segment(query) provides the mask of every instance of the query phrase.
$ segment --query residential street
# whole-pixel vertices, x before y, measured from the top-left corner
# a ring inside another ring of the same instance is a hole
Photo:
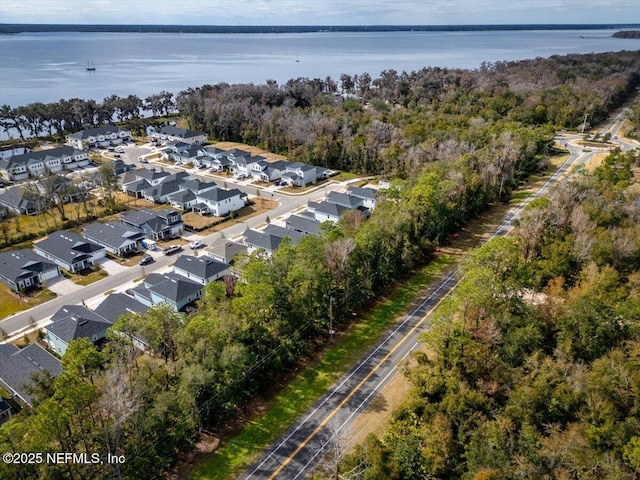
[[[395,325],[385,338],[369,352],[340,379],[288,430],[239,478],[246,479],[304,479],[322,457],[325,450],[342,435],[347,436],[350,424],[362,412],[375,396],[395,375],[398,364],[418,346],[417,339],[425,330],[429,323],[430,316],[440,303],[456,288],[458,281],[455,269],[446,273],[443,278],[422,300],[420,304]],[[495,229],[491,237],[506,235],[515,220],[530,201],[544,194],[558,181],[565,181],[572,168],[587,163],[594,153],[574,143],[581,136],[569,134],[557,138],[558,143],[564,144],[570,150],[570,156],[539,190],[520,204],[510,209],[501,225]]]

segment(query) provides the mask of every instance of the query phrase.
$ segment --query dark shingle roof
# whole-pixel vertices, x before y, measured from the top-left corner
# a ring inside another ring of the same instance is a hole
[[[362,205],[363,200],[361,198],[344,193],[342,193],[331,191],[327,197],[326,202],[331,203],[337,204],[350,209],[356,208]]]
[[[1,204],[13,209],[26,211],[30,209],[36,209],[37,206],[35,202],[25,197],[26,189],[20,186],[17,186],[6,189],[3,193],[0,194],[0,204]]]
[[[129,131],[119,127],[113,126],[106,126],[104,127],[98,127],[90,129],[86,129],[81,131],[72,133],[67,135],[69,137],[81,139],[85,139],[93,136],[106,135],[110,135],[113,133],[119,134],[122,131]]]
[[[321,223],[313,219],[301,216],[295,215],[291,215],[286,221],[287,228],[293,230],[301,232],[315,235],[319,234]]]
[[[198,198],[209,200],[213,202],[220,202],[226,199],[231,198],[236,196],[240,196],[243,194],[237,189],[231,189],[227,190],[216,188],[202,192],[197,194]]]
[[[243,234],[244,240],[246,244],[258,249],[261,248],[270,253],[274,252],[283,240],[283,237],[281,237],[267,233],[257,231],[248,229]]]
[[[65,262],[70,264],[90,258],[92,253],[104,249],[104,247],[83,238],[72,232],[63,231],[52,233],[46,238],[35,245],[35,247]]]
[[[174,264],[174,268],[183,270],[199,278],[206,279],[211,277],[231,267],[230,264],[222,263],[205,256],[201,257],[195,257],[187,255],[181,255]]]
[[[359,198],[366,199],[375,200],[376,198],[377,191],[371,188],[353,187],[348,187],[347,193]]]
[[[33,344],[21,349],[12,344],[0,344],[0,381],[13,390],[26,402],[30,403],[31,399],[24,386],[32,383],[32,374],[48,371],[51,376],[55,377],[59,375],[62,370],[60,361],[37,344]]]
[[[99,306],[95,308],[95,313],[115,324],[116,322],[122,315],[135,313],[143,314],[148,310],[147,306],[125,294],[116,293],[114,294],[110,294]]]
[[[134,172],[136,176],[140,179],[144,179],[150,181],[156,180],[170,176],[170,173],[162,171],[157,171],[154,169],[149,169],[141,168]]]
[[[58,267],[45,258],[28,249],[23,249],[19,250],[0,253],[0,275],[15,284],[19,279],[29,278],[34,276],[41,272],[55,269]]]
[[[151,274],[144,280],[146,288],[150,291],[164,298],[177,303],[187,298],[194,295],[203,288],[203,285],[194,282],[180,275],[173,273],[165,274]]]
[[[144,237],[144,233],[135,227],[127,226],[122,223],[108,222],[106,223],[93,223],[83,228],[84,235],[89,238],[99,242],[112,248],[119,248],[131,242],[140,240]]]
[[[317,212],[323,213],[334,216],[339,217],[343,213],[350,209],[348,208],[334,203],[322,202],[310,202],[308,207],[313,209]]]
[[[304,234],[278,226],[271,224],[264,228],[264,232],[273,235],[278,236],[282,238],[288,238],[291,240],[292,244],[296,245],[304,238]]]
[[[26,165],[52,159],[56,159],[85,153],[70,146],[63,146],[61,147],[38,151],[32,151],[19,155],[15,155],[4,160],[0,163],[0,167],[7,169],[19,165]]]
[[[56,312],[51,318],[53,323],[44,328],[53,333],[59,338],[66,342],[79,338],[87,338],[91,339],[92,336],[101,332],[113,325],[109,320],[81,305],[65,305]]]

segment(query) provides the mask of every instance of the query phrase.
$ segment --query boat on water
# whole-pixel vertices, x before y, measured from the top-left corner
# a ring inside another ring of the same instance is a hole
[[[92,63],[88,62],[87,63],[86,70],[89,71],[95,71],[96,69],[96,68]]]

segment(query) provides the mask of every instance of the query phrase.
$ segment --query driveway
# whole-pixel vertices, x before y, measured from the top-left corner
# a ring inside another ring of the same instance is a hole
[[[50,290],[55,293],[59,296],[64,296],[78,291],[84,286],[77,285],[72,281],[62,276],[58,278],[49,280],[48,279],[46,287]]]
[[[128,271],[130,267],[125,266],[121,265],[116,261],[107,258],[103,258],[98,261],[100,268],[104,269],[108,274],[110,276],[116,275],[123,272]]]

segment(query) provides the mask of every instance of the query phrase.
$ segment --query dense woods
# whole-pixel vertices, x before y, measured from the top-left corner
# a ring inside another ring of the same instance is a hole
[[[592,175],[581,177],[555,190],[548,198],[539,198],[529,204],[512,236],[493,240],[473,253],[466,264],[462,282],[453,296],[436,314],[431,330],[423,335],[424,348],[405,371],[414,388],[409,398],[395,414],[388,430],[382,437],[370,436],[343,464],[343,479],[408,479],[443,478],[494,479],[588,478],[635,479],[640,468],[640,208],[637,189],[626,188],[637,181],[631,170],[640,168],[640,154],[615,152]]]
[[[385,72],[378,78],[342,76],[340,82],[299,79],[286,84],[205,86],[181,93],[175,101],[191,127],[205,129],[212,137],[254,143],[304,161],[366,173],[383,173],[398,177],[367,221],[357,213],[345,215],[337,226],[325,225],[322,236],[308,236],[296,247],[285,241],[271,259],[258,253],[238,259],[239,280],[210,284],[197,311],[185,316],[160,305],[143,316],[122,317],[108,347],[100,353],[85,341],[73,342],[63,360],[64,373],[55,380],[39,379],[35,404],[0,429],[0,450],[21,452],[52,451],[109,452],[127,456],[126,464],[96,467],[79,464],[16,466],[0,464],[0,478],[154,478],[193,445],[200,429],[218,429],[237,414],[253,396],[272,390],[275,380],[325,343],[329,319],[341,330],[357,310],[367,307],[413,268],[427,262],[435,247],[467,220],[491,204],[506,198],[522,178],[541,167],[551,150],[553,129],[580,125],[586,112],[596,122],[633,92],[639,80],[640,51],[485,65],[478,71],[427,69],[410,73]],[[453,302],[431,335],[446,342],[439,357],[422,356],[423,369],[411,374],[424,389],[396,420],[398,429],[387,438],[373,440],[353,457],[353,465],[366,465],[368,478],[419,478],[408,473],[454,476],[464,474],[467,439],[478,446],[474,465],[488,469],[485,434],[509,446],[522,443],[526,452],[543,440],[539,429],[558,421],[556,443],[569,434],[577,439],[582,430],[566,430],[581,418],[586,396],[576,383],[599,358],[631,344],[637,310],[619,310],[612,298],[633,298],[638,256],[637,214],[625,200],[623,187],[637,158],[620,154],[599,170],[550,202],[536,201],[521,222],[522,243],[503,240],[479,251],[469,264],[467,277],[491,289],[464,288],[469,308],[462,318]],[[522,391],[517,413],[494,418],[489,415],[517,389],[519,374],[560,386],[575,359],[582,376],[559,390],[558,413],[549,413],[547,390],[532,404],[530,391]],[[618,273],[600,300],[594,283],[607,268]],[[523,300],[523,290],[544,291],[545,310]],[[153,355],[143,355],[130,344],[130,334],[147,339]],[[633,454],[634,423],[615,439]],[[636,401],[629,393],[618,415],[631,416]],[[435,408],[444,397],[456,417],[451,419]],[[555,311],[564,311],[564,331],[554,324]],[[554,353],[563,350],[564,364],[553,369]],[[595,320],[611,312],[617,314],[602,328]],[[517,422],[528,423],[521,443]],[[333,95],[339,88],[358,97]],[[593,340],[596,334],[608,339],[603,345]],[[490,430],[477,429],[486,417]],[[604,428],[617,413],[597,424]],[[581,310],[595,316],[583,322]],[[574,296],[583,298],[571,311]],[[615,441],[602,431],[604,442]],[[507,450],[500,458],[512,461]],[[402,453],[391,446],[406,445]],[[621,472],[630,467],[619,461]],[[426,429],[426,421],[439,427]]]

